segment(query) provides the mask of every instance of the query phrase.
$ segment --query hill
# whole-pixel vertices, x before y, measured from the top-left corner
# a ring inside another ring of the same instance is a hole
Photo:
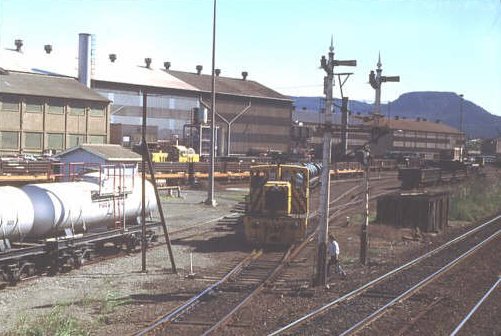
[[[401,95],[398,99],[387,104],[382,104],[381,110],[384,115],[392,117],[398,116],[410,119],[419,117],[431,120],[440,120],[445,124],[460,129],[461,99],[457,94],[450,92],[410,92]],[[501,117],[491,114],[481,107],[468,100],[464,100],[462,104],[463,116],[463,129],[468,138],[493,138],[501,136]],[[296,109],[300,110],[302,109],[318,111],[322,105],[322,101],[323,97],[291,97],[295,103]],[[350,101],[350,109],[352,113],[369,114],[372,110],[374,105],[359,101]],[[340,107],[340,100],[335,99],[335,105]]]

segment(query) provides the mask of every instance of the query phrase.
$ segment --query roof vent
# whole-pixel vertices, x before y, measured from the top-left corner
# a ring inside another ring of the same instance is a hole
[[[246,80],[247,76],[248,76],[248,72],[246,71],[244,71],[240,74],[242,74],[242,79],[245,80]]]
[[[169,70],[171,66],[171,62],[166,61],[166,62],[163,63],[166,70]]]
[[[196,68],[197,74],[200,75],[203,68],[203,66],[201,65],[197,65]]]
[[[44,49],[47,54],[50,54],[52,51],[53,50],[52,45],[48,44],[46,45],[44,45]]]
[[[216,76],[220,76],[221,70],[222,69],[215,69],[215,74]]]
[[[109,58],[112,63],[114,63],[116,61],[117,57],[117,55],[115,54],[109,54]]]
[[[146,68],[150,68],[152,60],[151,58],[146,58],[144,59],[146,66]]]
[[[22,52],[23,40],[19,39],[16,39],[15,41],[16,51],[18,52]]]

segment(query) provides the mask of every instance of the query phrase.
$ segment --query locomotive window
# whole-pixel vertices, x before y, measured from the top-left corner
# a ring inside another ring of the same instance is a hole
[[[305,179],[304,173],[299,172],[295,174],[294,179],[294,184],[297,189],[303,188],[304,187]]]

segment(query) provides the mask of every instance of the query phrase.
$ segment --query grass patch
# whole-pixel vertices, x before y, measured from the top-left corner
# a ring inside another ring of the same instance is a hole
[[[106,293],[104,300],[103,299],[100,303],[99,312],[101,314],[107,314],[111,313],[118,307],[124,305],[129,304],[133,301],[129,298],[126,298],[120,297],[120,293],[113,291]]]
[[[66,306],[56,306],[47,314],[31,320],[30,321],[26,315],[20,318],[16,326],[15,331],[9,332],[5,335],[10,336],[43,336],[47,335],[60,336],[85,336],[90,335],[90,332],[86,331],[77,319],[73,318],[64,311],[69,308]]]
[[[476,221],[501,211],[501,182],[497,181],[494,182],[483,179],[476,179],[459,187],[450,198],[449,217],[450,220],[465,221]]]

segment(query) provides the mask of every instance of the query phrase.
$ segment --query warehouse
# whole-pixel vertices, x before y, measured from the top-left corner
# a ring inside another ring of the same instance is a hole
[[[95,57],[96,50],[92,34],[79,34],[78,73],[75,66],[69,66],[63,62],[57,61],[51,47],[31,54],[31,58],[19,50],[1,50],[9,57],[2,57],[0,66],[6,69],[39,74],[48,74],[77,78],[83,84],[101,95],[94,94],[102,103],[111,102],[111,106],[104,111],[112,124],[119,124],[113,137],[115,143],[131,146],[140,138],[138,132],[142,119],[143,98],[146,93],[148,126],[156,127],[158,134],[151,134],[152,127],[147,138],[173,142],[179,141],[190,145],[203,155],[208,155],[210,133],[211,75],[202,74],[202,66],[194,66],[194,72],[173,71],[169,62],[156,62],[147,56],[142,64],[131,65],[120,59],[120,55],[110,54],[107,61],[96,62]],[[259,83],[248,79],[248,72],[242,72],[242,78],[222,77],[218,69],[216,81],[216,147],[217,155],[225,155],[244,154],[250,151],[288,151],[292,108],[292,100]],[[63,145],[53,149],[59,150],[84,142],[99,141],[92,125],[82,133],[82,123],[68,123],[79,126],[78,133],[82,136],[75,142],[74,131],[70,130],[71,136]],[[102,135],[106,135],[105,142],[110,142],[109,123]],[[13,131],[19,132],[19,127],[12,125]],[[88,106],[88,111],[96,110]],[[77,100],[81,97],[70,97]]]
[[[81,143],[107,143],[109,139],[109,101],[105,98],[69,77],[11,71],[0,68],[0,112],[2,121],[0,125],[0,154],[41,154],[49,152],[65,150]]]
[[[158,67],[151,58],[145,58],[143,65],[130,66],[121,63],[116,54],[109,54],[109,62],[96,66],[91,75],[92,60],[88,52],[80,52],[79,65],[79,80],[113,101],[111,109],[112,122],[121,124],[121,136],[127,139],[136,139],[137,135],[124,133],[128,125],[140,125],[142,116],[143,94],[147,94],[148,125],[158,126],[158,140],[179,141],[194,148],[199,154],[209,155],[210,128],[209,130],[211,100],[212,76],[202,74],[203,66],[194,66],[194,73],[171,70],[171,62],[162,62],[162,67]],[[217,68],[215,81],[216,101],[216,155],[245,154],[250,151],[266,151],[271,150],[284,152],[289,150],[289,134],[291,122],[292,100],[261,84],[247,79],[248,73],[242,72],[242,78],[232,78],[220,76],[221,70]],[[92,46],[92,37],[87,34],[80,34],[80,50],[90,50]]]
[[[391,119],[381,117],[377,122],[378,134],[374,134],[375,126],[374,121],[363,121],[364,116],[359,115],[351,118],[348,129],[348,151],[354,151],[368,143],[371,136],[378,137],[377,142],[370,144],[372,155],[377,158],[390,157],[396,158],[410,155],[429,160],[439,159],[441,154],[461,146],[463,141],[463,133],[452,127],[444,124],[438,120],[432,121],[422,118],[410,119],[397,116]],[[293,116],[299,121],[317,130],[322,115],[317,112],[309,111],[294,111]],[[340,128],[341,119],[339,113],[334,115],[334,122],[339,128],[334,127],[333,142],[335,154],[340,141],[341,127]],[[313,147],[322,143],[322,134],[319,128],[310,141]],[[372,119],[366,115],[364,119]]]

